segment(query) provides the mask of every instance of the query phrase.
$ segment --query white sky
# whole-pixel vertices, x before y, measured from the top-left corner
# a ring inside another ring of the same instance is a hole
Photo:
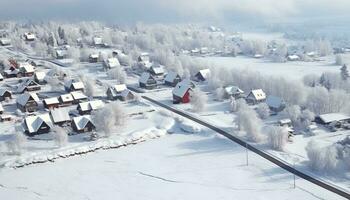
[[[314,17],[348,15],[348,9],[350,6],[350,0],[0,0],[0,17],[3,19],[33,19],[37,20],[56,19],[93,19],[111,21],[120,21],[135,22],[140,21],[151,22],[200,20],[205,21],[209,19],[228,20],[232,19],[269,20],[283,20],[295,17]]]

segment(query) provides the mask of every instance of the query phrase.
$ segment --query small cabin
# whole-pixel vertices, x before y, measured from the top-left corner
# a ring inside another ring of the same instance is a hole
[[[0,117],[0,121],[3,122],[7,121],[11,121],[15,118],[14,117],[13,115],[1,114]]]
[[[73,104],[77,104],[88,100],[88,97],[83,93],[79,91],[74,91],[76,92],[72,92],[70,93],[73,99]]]
[[[38,108],[38,102],[40,101],[39,98],[36,93],[29,93],[27,92],[17,97],[16,102],[17,108],[23,112],[33,112],[37,110]]]
[[[115,68],[120,66],[120,63],[118,59],[113,57],[114,58],[109,58],[104,61],[103,64],[104,68],[107,70]]]
[[[56,57],[56,59],[63,59],[68,58],[68,53],[66,49],[58,49],[55,51]]]
[[[34,33],[28,32],[24,34],[24,39],[27,41],[34,41],[36,39],[36,35]]]
[[[51,109],[58,108],[60,104],[59,99],[56,97],[51,97],[53,98],[48,98],[43,100],[44,109],[45,108],[51,110]]]
[[[169,86],[174,87],[182,80],[179,74],[173,71],[170,71],[165,77],[164,84]]]
[[[83,82],[79,81],[71,80],[69,81],[67,81],[65,85],[65,89],[67,92],[78,91],[84,92],[85,87],[84,86]]]
[[[272,111],[276,113],[283,111],[286,106],[286,105],[285,101],[281,98],[276,96],[268,96],[266,100],[266,103],[270,109]]]
[[[111,100],[115,100],[126,101],[134,99],[134,94],[128,89],[127,88],[125,84],[120,84],[108,88],[106,93],[107,97],[107,99]]]
[[[239,88],[240,87],[234,86],[226,86],[224,89],[224,98],[228,99],[232,97],[236,99],[242,98],[244,94],[244,91]]]
[[[100,100],[95,100],[93,101],[86,102],[80,103],[79,102],[77,109],[80,115],[84,115],[89,114],[93,111],[100,109],[104,107],[104,103]]]
[[[60,107],[63,107],[73,105],[73,101],[74,101],[73,97],[70,93],[68,94],[60,95],[58,98],[60,103]]]
[[[2,88],[0,88],[0,102],[5,101],[12,99],[12,92],[6,89]]]
[[[150,62],[150,58],[149,53],[144,53],[146,52],[142,53],[141,54],[138,58],[138,62],[148,62],[149,63]]]
[[[21,83],[19,85],[17,88],[17,92],[20,93],[35,91],[37,91],[41,90],[41,86],[32,79],[29,78],[25,80]]]
[[[24,126],[25,132],[28,136],[32,136],[42,134],[49,133],[51,129],[53,126],[50,116],[47,112],[46,114],[42,114],[33,116],[29,116],[25,118],[24,122]]]
[[[210,69],[203,69],[201,70],[194,76],[195,80],[199,82],[208,80],[208,77],[209,79],[211,73]]]
[[[188,80],[184,80],[184,81],[178,83],[175,87],[172,92],[173,96],[173,102],[174,104],[185,103],[189,103],[190,101],[190,91],[191,91],[193,87],[192,86]]]
[[[92,63],[97,63],[99,60],[99,55],[97,54],[90,54],[89,57],[89,62]]]
[[[144,72],[141,76],[139,80],[139,84],[141,88],[149,89],[153,89],[157,87],[157,81],[154,76],[153,77],[150,73]]]
[[[265,101],[266,100],[266,96],[265,92],[261,89],[255,89],[250,92],[246,98],[247,103],[252,104],[257,104]]]
[[[43,85],[47,83],[46,79],[45,81],[46,75],[46,73],[41,71],[37,71],[39,72],[35,72],[34,75],[34,81],[39,84]]]
[[[67,125],[71,123],[71,119],[69,115],[69,110],[64,108],[60,108],[58,109],[54,109],[50,111],[50,113],[52,120],[53,124],[61,126]]]
[[[75,132],[80,133],[84,133],[93,131],[96,128],[92,121],[91,116],[89,115],[86,115],[82,116],[74,117],[72,121],[72,128]]]

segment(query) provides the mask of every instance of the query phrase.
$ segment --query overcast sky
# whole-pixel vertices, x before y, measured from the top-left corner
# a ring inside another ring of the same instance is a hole
[[[1,19],[16,19],[39,20],[59,19],[66,20],[74,19],[77,20],[99,20],[111,22],[121,22],[132,23],[141,21],[153,23],[156,22],[190,22],[223,21],[227,22],[243,20],[254,21],[276,21],[287,20],[295,18],[307,18],[314,17],[348,15],[348,10],[350,6],[350,0],[0,0],[0,15]]]

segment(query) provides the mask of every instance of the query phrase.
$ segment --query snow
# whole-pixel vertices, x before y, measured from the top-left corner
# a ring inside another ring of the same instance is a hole
[[[283,101],[280,97],[272,96],[271,95],[267,97],[266,102],[269,107],[278,109],[279,108],[283,105]]]
[[[257,90],[252,90],[248,96],[247,97],[247,98],[251,98],[251,97],[258,101],[266,99],[266,95],[264,91],[261,89],[255,89]]]
[[[149,79],[152,78],[151,74],[147,72],[146,72],[142,73],[142,74],[139,80],[140,83],[146,84]]]
[[[184,97],[184,96],[189,89],[191,89],[191,87],[188,83],[187,81],[181,81],[183,82],[179,82],[175,87],[172,92],[173,94],[174,95],[178,97],[182,97],[180,98]]]
[[[83,93],[79,91],[75,91],[70,93],[74,100],[78,100],[87,99],[87,96]]]
[[[84,115],[82,116],[74,117],[73,119],[73,123],[74,123],[78,131],[79,130],[83,130],[88,123],[91,122],[92,124],[91,116],[89,115]]]
[[[70,102],[74,100],[72,94],[69,93],[69,94],[60,95],[62,101],[65,102]]]
[[[52,127],[52,122],[49,114],[47,113],[45,114],[44,114],[33,116],[29,116],[25,118],[25,122],[27,129],[29,133],[34,133],[38,131],[42,123],[44,123],[44,122],[51,127]]]
[[[59,101],[57,97],[51,97],[53,98],[48,98],[43,100],[47,105],[58,104],[59,104]]]
[[[64,122],[66,121],[70,121],[69,110],[66,108],[58,108],[60,109],[55,109],[50,111],[51,116],[54,123]]]
[[[171,83],[175,80],[178,75],[177,73],[173,71],[169,71],[167,75],[166,75],[164,80],[167,82],[170,82]]]
[[[25,105],[30,98],[33,98],[34,100],[34,101],[38,102],[40,101],[39,98],[36,93],[25,93],[21,95],[16,98],[16,102],[20,104],[21,105]]]
[[[349,116],[345,114],[339,113],[327,113],[329,114],[325,114],[319,115],[319,117],[323,122],[327,124],[328,123],[329,123],[337,121],[349,120],[350,118],[350,116]]]

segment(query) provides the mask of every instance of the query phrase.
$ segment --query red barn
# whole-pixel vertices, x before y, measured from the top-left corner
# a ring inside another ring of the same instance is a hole
[[[183,81],[179,83],[175,87],[172,92],[173,94],[173,102],[174,104],[185,103],[189,103],[190,101],[190,92],[192,89],[192,85],[187,81]]]

